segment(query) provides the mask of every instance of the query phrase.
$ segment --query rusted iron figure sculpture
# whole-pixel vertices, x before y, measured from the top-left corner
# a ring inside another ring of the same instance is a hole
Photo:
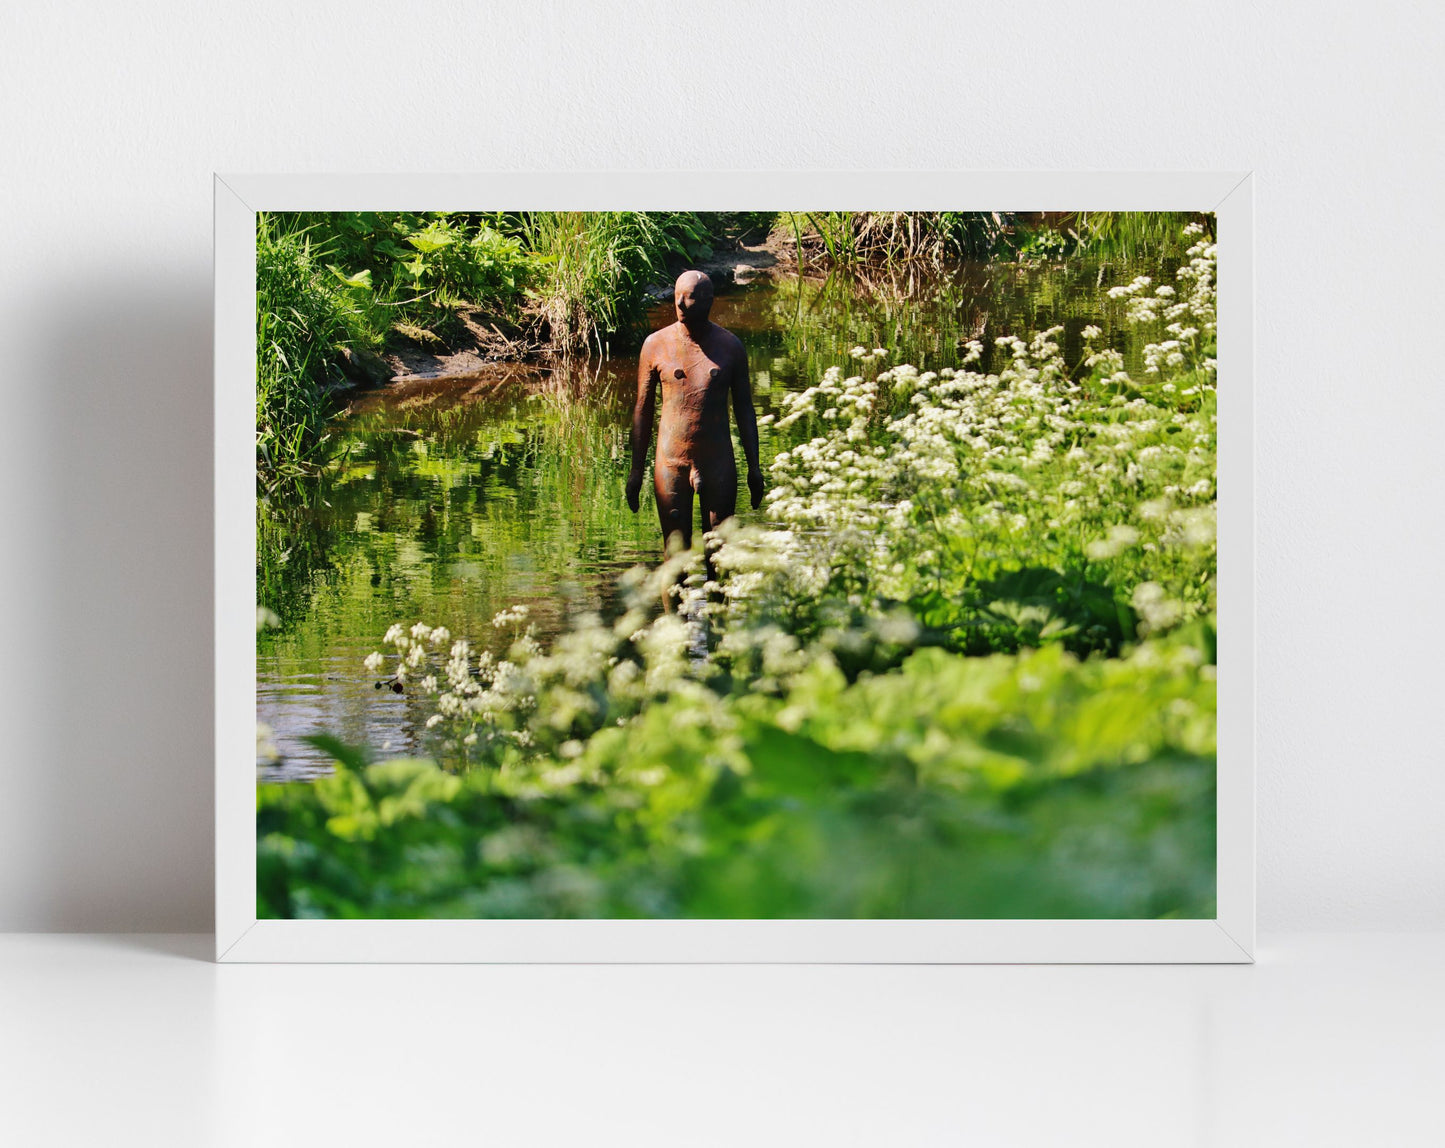
[[[692,546],[694,493],[698,496],[704,530],[711,530],[734,514],[738,482],[728,415],[729,396],[746,462],[751,505],[755,510],[761,503],[765,486],[759,464],[758,430],[745,351],[737,336],[708,320],[714,292],[710,278],[699,271],[686,271],[677,279],[674,292],[676,322],[650,335],[641,348],[637,395],[631,430],[631,472],[625,488],[630,510],[637,512],[659,385],[663,396],[654,467],[654,486],[665,549],[676,536],[684,548]]]

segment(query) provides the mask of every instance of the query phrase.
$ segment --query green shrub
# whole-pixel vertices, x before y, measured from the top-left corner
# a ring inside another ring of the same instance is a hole
[[[494,213],[340,212],[336,213],[303,213],[294,217],[295,225],[306,227],[323,253],[335,287],[346,289],[356,310],[364,315],[370,344],[378,350],[393,332],[425,342],[445,342],[457,334],[456,312],[463,307],[481,310],[486,321],[512,326],[519,321],[527,287],[534,277],[535,264],[518,235],[508,233],[506,217]]]

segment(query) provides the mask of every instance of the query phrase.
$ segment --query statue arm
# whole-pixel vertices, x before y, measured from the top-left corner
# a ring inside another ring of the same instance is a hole
[[[652,436],[658,378],[646,343],[640,355],[637,394],[633,412],[630,440],[631,468],[626,488],[628,506],[635,512],[639,509],[641,484],[645,471],[646,456]]]
[[[753,510],[761,505],[764,489],[764,482],[760,467],[759,440],[756,413],[754,405],[746,351],[739,344],[731,388],[734,418],[737,424],[739,438],[747,464],[747,479]]]

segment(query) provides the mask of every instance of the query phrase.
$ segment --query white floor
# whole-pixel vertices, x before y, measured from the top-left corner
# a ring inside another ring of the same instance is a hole
[[[1263,937],[1255,967],[214,966],[211,937],[0,936],[0,1144],[15,1148],[56,1145],[234,1146],[485,1145],[971,1145],[1081,1145],[1390,1146],[1445,1144],[1445,934]]]

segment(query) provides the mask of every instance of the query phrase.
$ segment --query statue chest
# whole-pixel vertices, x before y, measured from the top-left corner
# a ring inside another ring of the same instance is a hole
[[[726,384],[724,366],[707,355],[694,355],[685,357],[677,356],[658,366],[665,402],[701,408],[726,402]]]

